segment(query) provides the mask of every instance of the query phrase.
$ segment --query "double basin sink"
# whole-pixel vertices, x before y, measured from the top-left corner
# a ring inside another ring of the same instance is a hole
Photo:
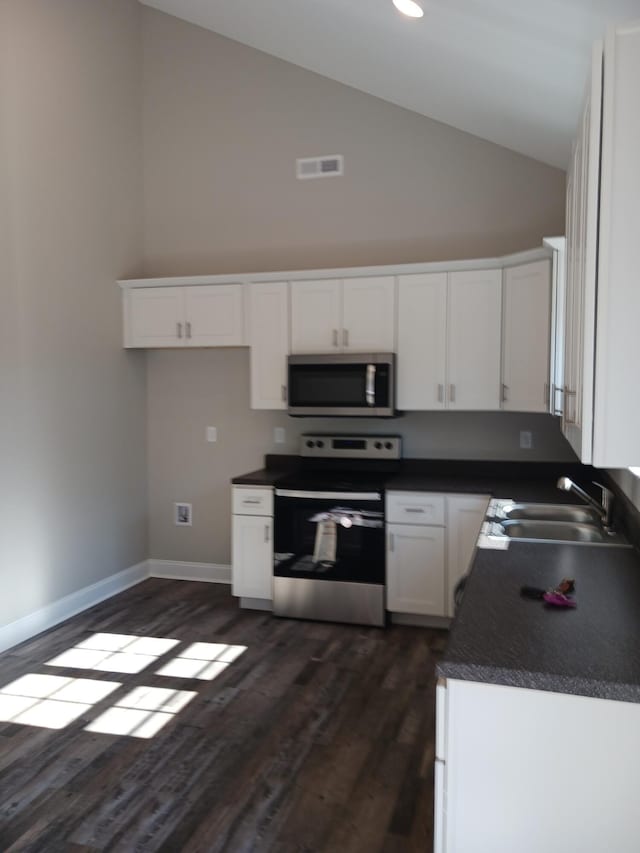
[[[608,531],[603,527],[598,513],[589,507],[558,504],[517,503],[508,501],[495,501],[489,512],[494,518],[491,533],[495,536],[505,536],[514,540],[558,542],[627,546],[627,540],[619,534]]]

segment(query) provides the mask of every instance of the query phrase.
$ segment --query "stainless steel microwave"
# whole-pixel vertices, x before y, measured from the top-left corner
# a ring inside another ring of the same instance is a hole
[[[293,416],[390,417],[395,416],[395,357],[393,353],[350,354],[294,355],[288,357],[288,413]]]

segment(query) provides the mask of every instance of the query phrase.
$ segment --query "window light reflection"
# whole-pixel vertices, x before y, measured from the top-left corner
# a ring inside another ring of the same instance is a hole
[[[140,686],[133,690],[84,728],[87,732],[129,736],[141,738],[151,738],[162,728],[198,694],[193,691],[184,691]]]
[[[198,642],[192,644],[157,671],[158,675],[205,680],[213,680],[247,650],[247,646]]]
[[[86,639],[49,661],[46,665],[68,668],[88,669],[96,671],[101,671],[134,674],[140,672],[178,644],[178,640],[167,638],[143,637],[132,635],[97,633]]]

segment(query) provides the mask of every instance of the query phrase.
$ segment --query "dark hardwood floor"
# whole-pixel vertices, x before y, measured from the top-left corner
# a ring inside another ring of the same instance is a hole
[[[432,850],[435,662],[445,642],[444,632],[397,626],[380,629],[274,619],[270,614],[239,610],[225,586],[153,579],[147,581],[0,656],[0,851],[162,851],[166,853],[229,851],[335,851],[341,853],[428,853]],[[117,635],[170,639],[179,643],[137,642]]]

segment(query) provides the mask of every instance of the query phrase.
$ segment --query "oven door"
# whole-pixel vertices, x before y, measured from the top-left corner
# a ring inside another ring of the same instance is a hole
[[[290,356],[288,360],[288,413],[294,416],[345,416],[390,417],[394,415],[394,354],[345,354],[341,355]]]
[[[274,613],[281,616],[376,625],[384,625],[385,542],[384,503],[381,493],[302,492],[275,489],[274,566]]]

